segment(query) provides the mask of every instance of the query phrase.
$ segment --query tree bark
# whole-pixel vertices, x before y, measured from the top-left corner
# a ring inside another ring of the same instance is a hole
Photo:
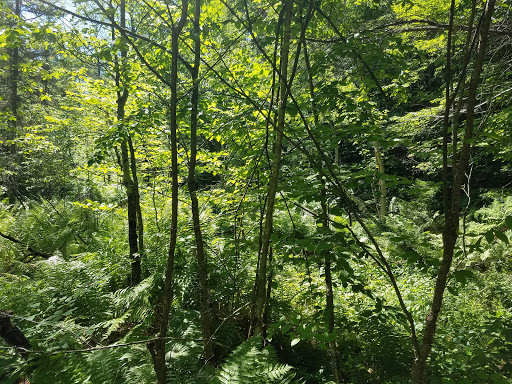
[[[136,224],[138,245],[139,265],[141,264],[144,257],[144,231],[143,218],[141,206],[140,201],[140,192],[137,171],[137,165],[133,143],[131,136],[128,136],[128,146],[130,154],[130,164],[131,172],[133,183],[133,188],[136,211],[137,220]],[[139,276],[139,280],[143,277]],[[142,271],[139,271],[140,276]]]
[[[123,140],[121,144],[121,155],[123,179],[123,184],[125,187],[128,205],[128,235],[130,258],[131,264],[130,285],[133,286],[137,285],[141,280],[141,263],[139,255],[139,251],[137,229],[137,205],[134,182],[131,176],[131,171],[127,140]],[[120,118],[121,114],[118,114],[118,118]],[[124,117],[124,112],[122,116]]]
[[[190,152],[188,180],[188,187],[191,201],[192,215],[196,247],[196,257],[198,269],[198,275],[200,291],[200,305],[203,345],[203,359],[208,362],[212,360],[213,354],[211,339],[211,324],[209,304],[209,294],[207,264],[207,260],[203,241],[196,188],[195,174],[197,154],[198,103],[199,101],[199,77],[201,40],[200,35],[200,24],[201,0],[195,0],[195,11],[193,25],[194,30],[193,34],[194,38],[194,64],[191,72],[192,76],[193,86],[191,97]]]
[[[271,237],[273,226],[273,218],[276,194],[282,154],[283,134],[288,94],[288,86],[287,82],[288,72],[288,61],[290,42],[290,32],[293,4],[293,0],[284,0],[283,36],[280,59],[280,91],[277,125],[275,129],[274,156],[267,199],[261,247],[259,258],[251,329],[254,334],[264,335],[264,314],[266,299],[267,261],[270,247]]]
[[[486,51],[491,20],[495,5],[495,0],[488,0],[485,8],[479,33],[479,45],[470,82],[468,88],[468,94],[466,123],[462,146],[454,172],[451,188],[445,181],[445,223],[443,231],[443,256],[436,282],[431,307],[424,324],[424,333],[420,347],[412,368],[412,384],[424,384],[426,363],[431,351],[437,325],[438,318],[442,305],[443,298],[458,236],[461,192],[461,188],[464,182],[466,168],[468,163],[473,142],[475,117],[475,107],[477,103],[477,94]],[[444,167],[447,168],[447,157],[445,153],[444,157]],[[453,152],[457,152],[457,148],[453,148]],[[444,152],[448,151],[445,145]]]
[[[166,384],[167,371],[167,367],[165,359],[166,346],[165,339],[167,336],[168,322],[173,296],[173,291],[172,287],[173,283],[175,252],[177,240],[178,204],[178,158],[177,135],[177,89],[178,67],[179,41],[180,34],[187,20],[188,0],[183,0],[182,3],[181,15],[179,21],[172,31],[171,44],[171,64],[170,83],[171,97],[169,111],[169,116],[171,136],[171,176],[172,180],[171,191],[171,228],[169,248],[165,276],[165,283],[162,304],[162,311],[160,319],[158,338],[154,343],[147,344],[152,356],[153,364],[157,378],[157,384]]]

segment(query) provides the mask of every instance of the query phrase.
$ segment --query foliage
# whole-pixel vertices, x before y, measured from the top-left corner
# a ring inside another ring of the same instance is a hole
[[[467,119],[467,99],[477,51],[469,51],[467,32],[480,20],[484,3],[476,1],[474,25],[469,26],[473,2],[455,0],[450,69],[446,61],[450,3],[445,1],[294,1],[290,25],[291,44],[287,79],[281,79],[283,1],[203,1],[199,35],[191,23],[196,9],[188,3],[188,17],[179,37],[176,117],[170,112],[172,37],[183,3],[127,1],[127,30],[120,30],[120,1],[81,1],[57,3],[23,0],[19,17],[14,14],[15,0],[0,5],[0,311],[12,311],[12,321],[33,344],[25,355],[0,338],[0,382],[15,383],[23,376],[33,383],[150,383],[156,380],[150,346],[159,332],[169,255],[171,223],[172,120],[177,122],[178,213],[177,244],[174,255],[171,310],[164,348],[169,383],[407,383],[414,358],[414,331],[421,342],[443,256],[446,215],[443,199],[443,171],[449,183],[458,156],[443,156],[463,148]],[[510,251],[512,212],[510,152],[510,8],[506,2],[497,5],[478,89],[474,136],[465,142],[472,147],[463,185],[458,235],[426,375],[430,383],[509,383],[512,370],[512,262]],[[123,178],[121,144],[130,142],[131,179],[137,178],[144,245],[140,250],[142,282],[129,287],[130,268],[127,185]],[[265,329],[263,335],[252,337],[257,273],[262,257],[263,228],[274,164],[280,165],[266,275]],[[193,91],[198,90],[197,163],[195,173],[199,221],[205,249],[208,310],[201,315],[202,286],[188,176],[191,161]],[[461,96],[459,121],[454,125],[456,104],[450,109],[448,124],[444,129],[445,87]],[[208,316],[215,357],[204,362],[201,317]],[[283,158],[274,157],[279,109],[285,104]],[[193,82],[194,45],[201,41],[198,80]],[[120,101],[125,89],[129,95],[121,118]],[[333,293],[333,308],[328,308],[329,275]],[[283,81],[288,81],[285,102],[280,98]],[[443,131],[451,135],[443,154]]]
[[[222,365],[216,378],[213,382],[221,384],[250,383],[297,383],[300,381],[294,380],[294,375],[292,371],[292,367],[282,364],[275,363],[276,358],[275,353],[270,346],[261,349],[260,347],[262,340],[256,337],[248,340],[237,347]]]

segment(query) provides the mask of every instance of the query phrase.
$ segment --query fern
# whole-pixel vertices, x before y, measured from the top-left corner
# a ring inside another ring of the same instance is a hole
[[[156,275],[152,275],[134,287],[130,287],[116,291],[113,295],[113,300],[114,318],[102,322],[96,325],[96,329],[103,330],[102,337],[103,340],[107,339],[112,333],[120,330],[126,323],[139,324],[145,327],[149,325],[153,318],[153,310],[151,302],[152,296],[159,281]]]
[[[201,331],[199,325],[199,320],[200,314],[196,311],[181,311],[174,314],[169,325],[169,332],[173,337],[177,337],[184,340],[174,340],[168,343],[168,352],[167,356],[168,364],[168,381],[172,383],[189,384],[207,384],[211,383],[215,373],[213,367],[206,365],[201,361],[202,347],[202,343],[197,341],[201,336]]]
[[[18,353],[13,350],[9,348],[4,348],[6,349],[0,347],[0,382],[7,384],[12,384],[16,383],[23,373],[23,361]]]
[[[292,367],[285,364],[277,363],[277,359],[274,350],[269,345],[261,349],[261,338],[254,337],[238,346],[221,367],[213,382],[215,384],[287,384],[300,383],[295,378],[295,374]]]

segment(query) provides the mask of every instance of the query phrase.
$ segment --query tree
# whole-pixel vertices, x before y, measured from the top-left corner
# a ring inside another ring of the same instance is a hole
[[[192,83],[190,129],[190,151],[188,181],[188,186],[191,202],[192,217],[196,247],[196,256],[198,268],[198,275],[200,287],[200,302],[201,312],[202,332],[204,347],[203,357],[206,361],[210,361],[213,357],[211,337],[208,278],[206,256],[201,228],[200,216],[195,175],[196,171],[197,149],[197,139],[199,96],[200,90],[199,73],[201,49],[201,33],[200,28],[201,6],[201,0],[196,0],[194,10],[193,28],[194,44],[194,63],[191,71]]]
[[[9,52],[10,60],[9,67],[10,65],[9,88],[10,92],[9,99],[9,108],[10,112],[8,128],[9,131],[7,137],[9,152],[11,158],[14,163],[16,163],[16,153],[17,151],[15,141],[18,134],[19,116],[18,111],[19,97],[18,93],[19,71],[19,48],[20,40],[14,37],[13,46],[11,47]],[[8,186],[9,204],[14,204],[16,200],[17,189],[14,182],[15,178],[12,176]],[[13,5],[13,13],[15,17],[15,23],[18,24],[21,19],[21,0],[16,0]]]
[[[460,225],[461,197],[461,190],[466,178],[466,171],[475,135],[475,109],[477,102],[477,95],[487,48],[490,27],[495,5],[494,0],[488,0],[485,5],[480,25],[477,30],[478,38],[477,52],[468,86],[465,129],[460,150],[458,148],[458,124],[455,120],[452,135],[453,148],[451,156],[453,160],[453,179],[450,185],[448,181],[448,145],[449,139],[448,132],[449,116],[455,97],[450,95],[451,85],[451,37],[455,7],[455,1],[451,3],[449,34],[447,43],[446,94],[443,137],[443,196],[445,220],[443,231],[443,256],[437,277],[431,308],[425,320],[423,339],[417,351],[412,371],[412,379],[415,384],[424,383],[424,373],[427,359],[430,353],[442,304],[448,276],[452,263]],[[465,81],[465,67],[457,88]],[[459,103],[457,115],[461,112]],[[465,50],[471,53],[471,47]],[[463,98],[463,92],[458,96]],[[468,38],[468,43],[472,40]]]
[[[264,334],[264,312],[267,295],[266,289],[267,273],[267,263],[269,255],[273,223],[274,208],[281,162],[288,92],[290,86],[288,74],[288,60],[290,48],[291,28],[293,5],[292,1],[283,2],[282,31],[283,36],[280,53],[280,60],[279,67],[275,64],[275,71],[279,70],[277,77],[279,78],[279,95],[277,104],[278,106],[275,130],[274,154],[271,177],[269,181],[268,192],[266,199],[265,212],[265,219],[263,229],[261,236],[261,248],[258,253],[258,267],[256,277],[253,316],[253,328],[255,334]],[[280,24],[277,30],[281,30]]]
[[[178,209],[178,162],[177,121],[176,117],[177,111],[177,92],[178,70],[179,42],[180,35],[185,25],[188,14],[188,0],[182,2],[181,12],[178,23],[171,29],[171,54],[170,87],[171,97],[169,109],[169,116],[171,136],[171,149],[172,163],[171,178],[172,196],[171,229],[169,250],[165,275],[165,284],[162,301],[162,312],[158,327],[158,338],[154,343],[149,345],[157,378],[158,384],[164,384],[168,381],[166,376],[167,368],[165,357],[166,354],[165,339],[167,335],[169,317],[173,296],[173,292],[172,288],[177,237]]]
[[[56,382],[188,382],[262,382],[293,381],[290,364],[301,381],[399,382],[480,378],[487,382],[506,382],[511,347],[507,249],[512,225],[512,206],[506,189],[492,191],[480,174],[499,173],[493,186],[505,187],[508,169],[491,158],[494,154],[506,159],[509,139],[498,142],[509,119],[508,45],[503,43],[509,15],[490,0],[482,11],[477,3],[400,3],[301,1],[235,2],[215,1],[81,2],[74,8],[37,0],[23,4],[31,13],[58,20],[52,24],[20,22],[2,33],[0,39],[21,28],[26,53],[41,45],[34,62],[19,61],[20,96],[17,147],[20,205],[9,205],[7,189],[0,217],[0,307],[10,311],[27,336],[29,364],[7,350],[0,354],[0,381],[26,377],[42,383],[50,368],[62,372]],[[52,182],[54,173],[64,174],[62,185],[74,186],[66,191],[49,188],[38,194],[29,192]],[[2,55],[4,78],[12,78],[10,49]],[[55,128],[36,137],[33,133],[47,124]],[[62,148],[39,150],[48,143]],[[131,285],[126,287],[125,276],[131,271]],[[136,258],[144,251],[142,267]],[[43,91],[30,92],[39,83]],[[0,122],[8,130],[10,120]]]
[[[128,236],[131,266],[130,285],[137,285],[141,280],[141,254],[143,251],[143,227],[142,212],[140,208],[140,197],[137,178],[137,171],[133,143],[129,132],[123,134],[128,136],[122,140],[120,145],[121,151],[120,164],[122,171],[123,179],[123,183],[125,187],[128,201]],[[121,64],[116,54],[114,62],[116,93],[117,91],[117,122],[123,126],[125,117],[125,108],[129,93],[129,86],[126,80],[128,75],[122,72],[120,67],[126,68],[127,49],[125,48],[121,50]],[[119,28],[126,29],[126,5],[125,0],[121,0],[120,5],[120,19]],[[112,30],[113,39],[116,35],[114,26],[113,25]],[[123,76],[124,80],[120,80]]]

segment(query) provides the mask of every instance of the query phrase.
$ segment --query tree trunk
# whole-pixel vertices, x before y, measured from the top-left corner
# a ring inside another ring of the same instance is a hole
[[[385,171],[384,167],[384,163],[382,157],[380,144],[374,141],[373,147],[374,145],[374,150],[376,163],[378,172],[380,177],[378,184],[379,184],[379,196],[378,213],[380,218],[384,218],[387,213],[387,203],[386,196],[387,192],[385,180],[382,177]]]
[[[326,304],[325,311],[329,334],[333,334],[335,329],[334,302],[334,298],[332,281],[331,270],[331,263],[329,259],[329,255],[327,253],[324,260],[324,267],[326,290]],[[328,342],[329,351],[331,358],[331,365],[333,370],[334,382],[339,384],[341,381],[341,376],[337,346],[336,340],[335,339]]]
[[[275,131],[274,156],[265,212],[265,221],[263,229],[261,248],[259,258],[251,329],[254,334],[263,335],[264,329],[264,314],[266,299],[266,290],[267,262],[270,246],[271,237],[273,225],[273,218],[278,179],[281,162],[284,124],[285,120],[288,91],[287,76],[288,78],[288,61],[290,41],[290,30],[293,4],[292,0],[284,0],[283,33],[283,41],[281,49],[280,70],[280,92],[277,125]]]
[[[121,144],[121,159],[122,163],[123,182],[126,191],[128,206],[128,232],[129,248],[131,264],[130,285],[133,286],[137,285],[141,280],[141,263],[139,255],[139,251],[137,229],[137,201],[134,182],[131,176],[131,170],[128,149],[128,140],[123,140]],[[122,118],[118,112],[118,119],[124,118],[124,106]]]
[[[335,327],[334,296],[331,271],[331,254],[329,251],[325,251],[324,256],[324,277],[326,288],[326,297],[325,316],[329,334],[334,333]],[[328,347],[331,358],[331,363],[335,383],[340,383],[342,378],[340,368],[336,339],[328,342]],[[325,229],[329,228],[325,186],[325,182],[322,181],[321,199],[322,215],[322,224]]]
[[[162,311],[160,319],[158,339],[153,343],[148,343],[148,348],[152,356],[153,364],[157,378],[157,384],[166,384],[167,371],[167,367],[165,359],[166,345],[165,339],[167,336],[168,322],[173,296],[173,281],[175,254],[177,239],[178,207],[178,159],[177,136],[177,86],[178,70],[179,36],[187,20],[188,0],[183,0],[180,19],[178,23],[172,30],[171,51],[172,56],[171,61],[170,85],[171,95],[169,114],[171,137],[171,176],[172,180],[171,201],[171,228],[169,248],[165,277],[165,284],[162,303]]]
[[[273,269],[272,265],[273,261],[273,249],[274,248],[270,247],[269,251],[267,267],[269,267],[269,272],[267,277],[266,300],[263,318],[264,324],[268,324],[270,313],[271,308],[270,307],[270,301],[272,294],[273,273]],[[266,338],[266,329],[264,329],[263,337]]]
[[[18,96],[19,61],[19,48],[15,46],[9,49],[10,53],[10,85],[9,83],[10,93],[9,101],[10,117],[8,120],[8,139],[10,143],[8,147],[12,165],[16,167],[17,162],[16,158],[17,148],[15,141],[18,134],[19,117],[18,112],[19,94]],[[16,201],[17,191],[16,172],[13,172],[13,175],[9,177],[8,193],[9,205],[13,205]],[[14,6],[14,13],[18,20],[21,19],[21,0],[16,0]]]
[[[445,223],[443,233],[443,256],[436,283],[431,307],[425,321],[423,339],[412,369],[412,384],[424,384],[426,363],[431,351],[437,325],[437,321],[441,308],[448,275],[452,262],[456,243],[458,235],[459,223],[461,188],[464,182],[465,172],[473,143],[475,115],[475,107],[477,103],[477,93],[484,61],[491,19],[495,4],[495,0],[489,0],[486,5],[479,34],[479,45],[477,55],[468,89],[468,95],[466,123],[462,146],[454,172],[451,188],[445,182],[445,208]],[[448,155],[444,155],[444,164],[446,169]],[[453,148],[454,154],[458,148]],[[450,201],[446,201],[447,196]]]
[[[325,315],[328,331],[330,334],[334,333],[335,325],[334,298],[331,270],[331,255],[329,251],[325,251],[324,256],[324,277],[326,289],[326,296]],[[312,105],[312,109],[316,126],[319,122],[318,111],[316,104],[315,91],[308,50],[306,42],[304,40],[304,54],[306,67],[308,75],[308,82]],[[328,341],[328,347],[331,359],[331,365],[335,383],[340,383],[342,378],[340,367],[336,340]],[[319,175],[319,181],[321,185],[320,198],[322,213],[322,224],[325,229],[329,228],[325,181],[321,175]],[[336,164],[337,162],[337,154],[336,156]]]
[[[207,263],[202,234],[199,212],[199,207],[196,190],[195,174],[197,153],[198,102],[199,100],[199,83],[198,74],[199,74],[201,42],[200,33],[200,24],[201,0],[195,0],[194,29],[194,65],[192,69],[193,90],[191,96],[190,154],[188,180],[188,187],[191,200],[192,215],[196,247],[196,257],[198,268],[198,275],[200,290],[200,305],[203,345],[203,359],[206,361],[211,361],[213,354],[211,339],[211,325],[209,305],[209,295],[208,280]]]
[[[132,178],[129,152],[128,151],[128,139],[124,139],[121,144],[121,163],[123,184],[125,187],[128,205],[127,207],[128,213],[128,231],[129,253],[131,263],[130,286],[136,286],[141,280],[141,268],[137,235],[137,201],[134,182]],[[125,117],[125,108],[129,93],[126,84],[122,84],[121,77],[121,71],[116,54],[115,63],[115,79],[117,90],[117,118],[118,122],[122,122]],[[125,0],[121,0],[120,7],[120,27],[124,29],[126,26],[125,8],[126,8]],[[122,50],[121,55],[121,61],[126,60],[127,52]],[[113,25],[112,30],[113,39],[115,37],[115,28]]]
[[[137,224],[137,234],[138,244],[139,264],[141,263],[144,257],[144,230],[143,219],[140,201],[140,193],[137,172],[137,164],[135,156],[135,151],[132,140],[130,136],[128,136],[128,146],[130,153],[130,163],[131,171],[133,182],[133,188],[135,204],[136,208]]]

